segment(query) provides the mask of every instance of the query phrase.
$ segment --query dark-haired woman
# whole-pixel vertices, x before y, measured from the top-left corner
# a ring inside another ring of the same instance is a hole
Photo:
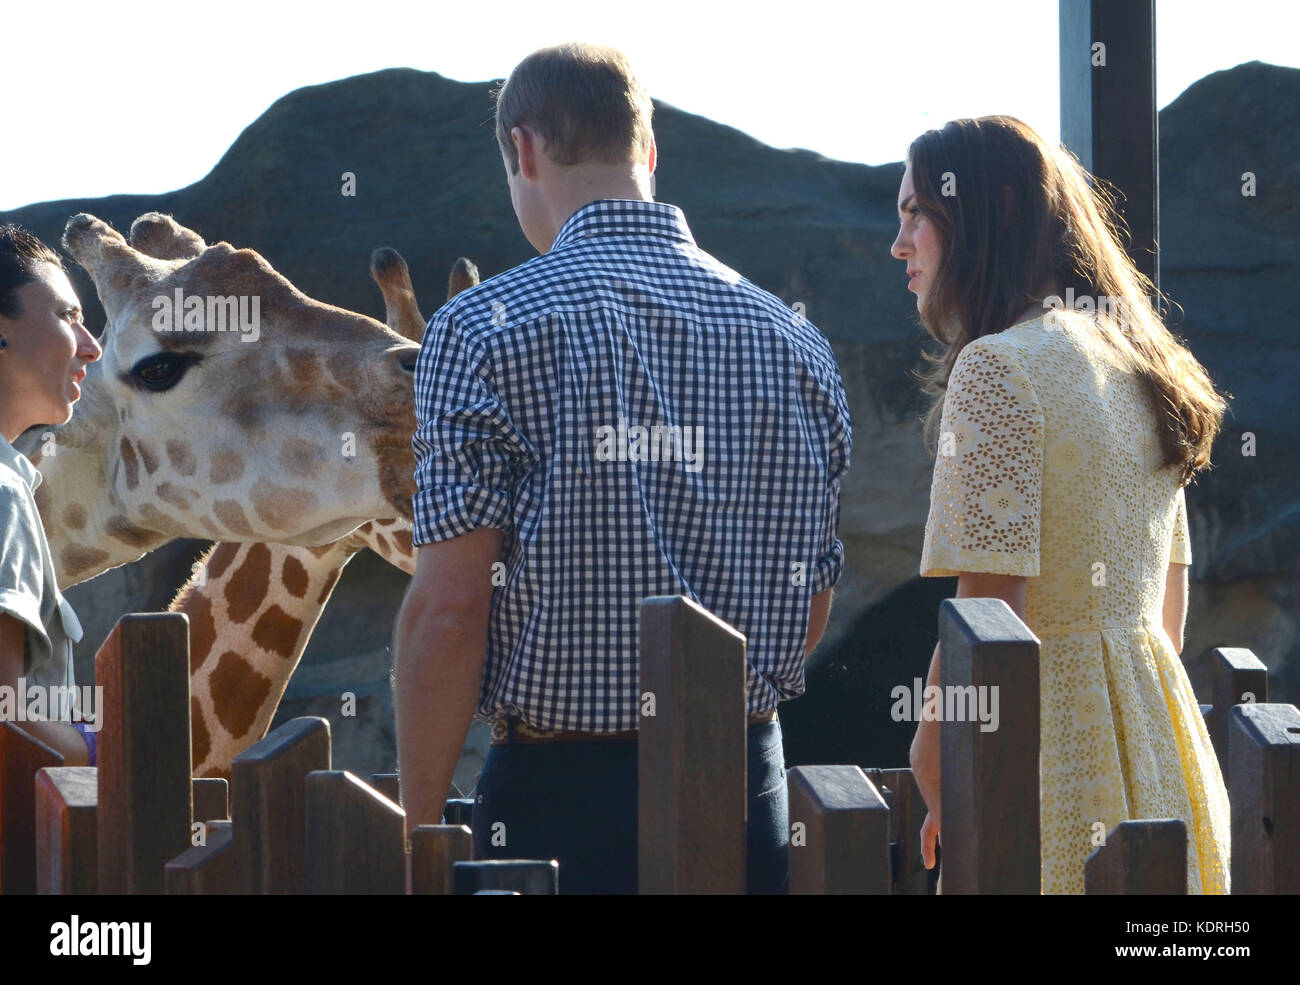
[[[925,427],[936,454],[920,574],[958,577],[958,596],[1003,598],[1040,639],[1041,888],[1044,893],[1083,893],[1086,856],[1124,819],[1181,818],[1188,834],[1188,892],[1227,893],[1229,886],[1229,807],[1221,772],[1179,654],[1182,648],[1190,551],[1183,487],[1206,466],[1226,406],[1201,364],[1166,330],[1152,304],[1154,289],[1121,248],[1113,205],[1066,151],[1048,146],[1030,127],[1008,116],[954,121],[912,143],[899,193],[900,231],[891,253],[904,262],[923,326],[943,347],[925,381],[935,400]],[[929,811],[922,840],[927,867],[932,867],[940,823],[938,722],[919,723],[911,759]],[[927,682],[939,685],[937,646]]]
[[[58,590],[51,556],[33,495],[42,478],[29,460],[11,445],[30,426],[65,423],[71,416],[87,364],[100,358],[101,347],[83,324],[81,307],[58,254],[27,232],[13,226],[0,227],[0,687],[7,689],[0,706],[14,710],[19,727],[63,755],[64,765],[94,764],[95,726],[72,722],[83,711],[75,705],[72,646],[83,632],[74,612]],[[45,721],[28,721],[30,713],[43,716]]]

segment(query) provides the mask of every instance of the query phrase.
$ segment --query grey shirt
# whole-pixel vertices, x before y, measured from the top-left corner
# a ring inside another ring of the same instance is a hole
[[[70,720],[75,692],[72,644],[81,639],[83,630],[74,611],[58,590],[54,565],[33,493],[43,478],[28,459],[0,435],[0,613],[12,615],[25,625],[24,679],[29,688],[34,685],[49,689],[49,718]]]

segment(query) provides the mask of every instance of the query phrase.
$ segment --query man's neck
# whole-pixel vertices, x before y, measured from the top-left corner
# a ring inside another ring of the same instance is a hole
[[[596,201],[607,199],[653,201],[650,184],[650,174],[644,165],[635,166],[624,163],[616,165],[588,164],[560,170],[550,198],[548,212],[553,229],[552,241],[566,221],[582,207]]]

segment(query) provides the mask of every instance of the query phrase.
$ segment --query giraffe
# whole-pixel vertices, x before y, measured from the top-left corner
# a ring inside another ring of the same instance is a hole
[[[83,213],[70,218],[63,245],[90,274],[108,317],[101,360],[88,366],[77,411],[66,425],[28,430],[17,444],[44,476],[35,493],[61,588],[138,558],[177,537],[306,545],[330,544],[373,519],[409,518],[414,487],[411,437],[414,429],[413,376],[419,346],[373,319],[307,298],[255,252],[206,242],[168,217],[151,212],[133,223],[134,246],[101,220]],[[219,317],[203,331],[166,331],[159,299],[176,299],[176,308]],[[255,332],[225,330],[223,303],[257,298]]]
[[[415,555],[409,522],[403,517],[368,522],[345,537],[317,548],[268,543],[217,543],[196,563],[194,573],[168,608],[185,614],[190,621],[192,760],[194,777],[229,777],[233,757],[266,734],[283,694],[346,564],[366,547],[409,574],[415,573]],[[425,323],[417,305],[407,265],[395,250],[379,249],[372,255],[371,272],[384,297],[388,327],[414,342],[421,339]],[[151,228],[138,240],[133,226],[132,243],[152,254],[179,257],[200,247],[179,228]],[[463,257],[453,266],[448,285],[448,298],[479,282],[478,270]]]

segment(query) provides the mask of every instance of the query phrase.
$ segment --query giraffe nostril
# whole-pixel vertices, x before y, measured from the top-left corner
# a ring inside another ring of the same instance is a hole
[[[407,372],[414,373],[419,355],[419,349],[403,350],[399,358],[399,361],[402,369]]]

